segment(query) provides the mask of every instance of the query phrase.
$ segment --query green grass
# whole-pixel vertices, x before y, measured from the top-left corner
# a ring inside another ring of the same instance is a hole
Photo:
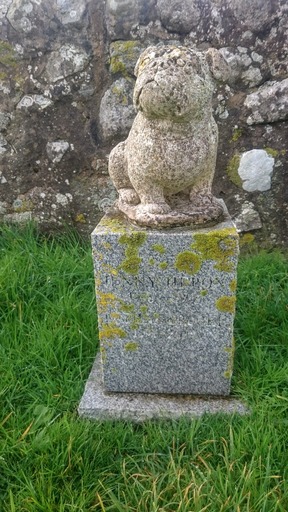
[[[49,240],[38,235],[32,227],[23,229],[2,228],[0,235],[0,512],[68,512],[72,511],[153,512],[288,512],[288,392],[287,388],[288,370],[288,307],[287,258],[279,252],[263,253],[242,260],[239,267],[238,300],[235,330],[237,347],[233,380],[233,393],[245,399],[251,408],[251,415],[245,417],[231,416],[206,416],[192,422],[185,420],[134,424],[122,422],[92,422],[79,420],[76,410],[97,349],[93,273],[89,246],[72,235]]]

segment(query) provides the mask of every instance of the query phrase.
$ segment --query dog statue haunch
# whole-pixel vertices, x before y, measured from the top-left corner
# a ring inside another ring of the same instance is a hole
[[[192,224],[205,224],[219,220],[223,213],[222,205],[212,196],[211,188],[215,170],[218,138],[218,130],[212,114],[212,102],[213,82],[205,54],[190,48],[171,46],[157,46],[147,48],[140,57],[136,65],[135,72],[137,78],[134,91],[134,104],[138,112],[127,139],[119,144],[112,150],[109,160],[109,174],[119,194],[117,206],[131,220],[142,226],[161,227]]]

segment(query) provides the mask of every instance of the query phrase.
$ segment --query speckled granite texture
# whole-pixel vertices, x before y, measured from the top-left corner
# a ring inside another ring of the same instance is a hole
[[[101,421],[108,420],[126,420],[138,422],[154,419],[176,419],[184,416],[191,419],[199,417],[206,413],[213,414],[239,414],[241,415],[249,413],[248,408],[239,400],[234,397],[203,397],[187,395],[166,395],[138,393],[108,393],[104,390],[102,377],[101,362],[99,355],[98,355],[93,366],[91,373],[87,382],[83,396],[79,405],[78,410],[80,416],[88,419]]]
[[[217,395],[229,395],[233,361],[233,325],[235,306],[236,272],[238,253],[238,235],[229,218],[213,227],[203,229],[177,228],[162,230],[142,229],[129,223],[120,215],[112,212],[104,217],[92,234],[92,242],[95,271],[99,330],[105,391],[114,392]]]

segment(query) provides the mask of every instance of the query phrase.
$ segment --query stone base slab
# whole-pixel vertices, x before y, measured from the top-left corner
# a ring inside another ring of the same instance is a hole
[[[177,419],[181,417],[196,418],[201,416],[206,413],[213,414],[223,413],[226,414],[238,414],[242,415],[250,413],[248,409],[242,401],[233,397],[203,397],[188,395],[175,395],[128,393],[117,393],[105,392],[103,387],[100,355],[98,354],[87,382],[84,393],[78,408],[79,415],[84,418],[98,420],[126,420],[138,422],[154,419]]]

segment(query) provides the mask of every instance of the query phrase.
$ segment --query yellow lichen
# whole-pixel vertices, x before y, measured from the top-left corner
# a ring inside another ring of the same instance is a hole
[[[82,223],[86,223],[86,221],[85,217],[83,213],[78,213],[80,214],[77,214],[75,218],[75,222]]]
[[[103,271],[112,275],[117,276],[118,274],[118,270],[113,267],[109,264],[103,263],[102,266]]]
[[[106,293],[98,292],[97,297],[98,295],[98,304],[99,312],[101,309],[101,312],[106,312],[109,305],[110,306],[114,306],[115,302],[117,299],[113,293]]]
[[[220,296],[216,301],[216,306],[217,308],[220,312],[229,313],[233,314],[235,311],[235,306],[236,300],[235,296]]]
[[[151,266],[155,265],[155,260],[152,258],[150,258],[148,262],[150,266],[151,264]]]
[[[130,235],[125,234],[121,235],[119,239],[119,243],[126,245],[125,254],[125,258],[122,262],[119,267],[125,272],[133,275],[137,275],[140,267],[141,262],[141,258],[139,256],[139,249],[144,243],[147,237],[147,234],[143,232],[135,232]]]
[[[152,249],[160,254],[164,254],[166,251],[165,247],[161,244],[153,244],[151,247]]]
[[[115,320],[116,319],[118,319],[122,316],[117,312],[112,312],[110,316],[111,316],[111,318]]]
[[[120,304],[120,308],[123,312],[128,313],[129,313],[133,312],[135,308],[134,305],[135,304],[127,304],[125,303],[121,300],[119,300]]]
[[[159,265],[159,269],[163,270],[167,269],[168,265],[168,263],[166,262],[161,262]]]
[[[201,258],[197,254],[190,251],[182,251],[184,252],[178,254],[176,258],[175,265],[176,269],[180,271],[184,272],[190,275],[194,275],[195,274],[200,270],[201,266]]]
[[[138,350],[139,346],[139,344],[135,342],[129,342],[124,345],[124,350],[126,351],[133,352],[137,350]]]
[[[235,292],[236,290],[237,283],[236,279],[232,279],[229,285],[229,287],[231,291],[231,292]]]
[[[232,342],[230,347],[227,347],[223,350],[228,354],[227,369],[223,374],[225,378],[230,379],[232,375],[233,369],[234,358],[235,348],[235,340],[233,336],[232,338]]]
[[[126,337],[126,335],[125,331],[118,326],[113,322],[109,324],[105,324],[101,325],[101,329],[99,331],[99,339],[101,340],[117,338],[119,337],[122,338]]]
[[[208,292],[207,290],[201,290],[200,293],[200,295],[204,297],[205,296],[209,293]]]
[[[211,260],[216,262],[214,268],[217,270],[229,272],[233,271],[234,267],[233,261],[231,261],[231,257],[237,253],[238,249],[238,236],[235,228],[224,228],[219,230],[215,230],[205,233],[199,233],[194,235],[194,240],[190,247],[200,253],[202,260]]]

